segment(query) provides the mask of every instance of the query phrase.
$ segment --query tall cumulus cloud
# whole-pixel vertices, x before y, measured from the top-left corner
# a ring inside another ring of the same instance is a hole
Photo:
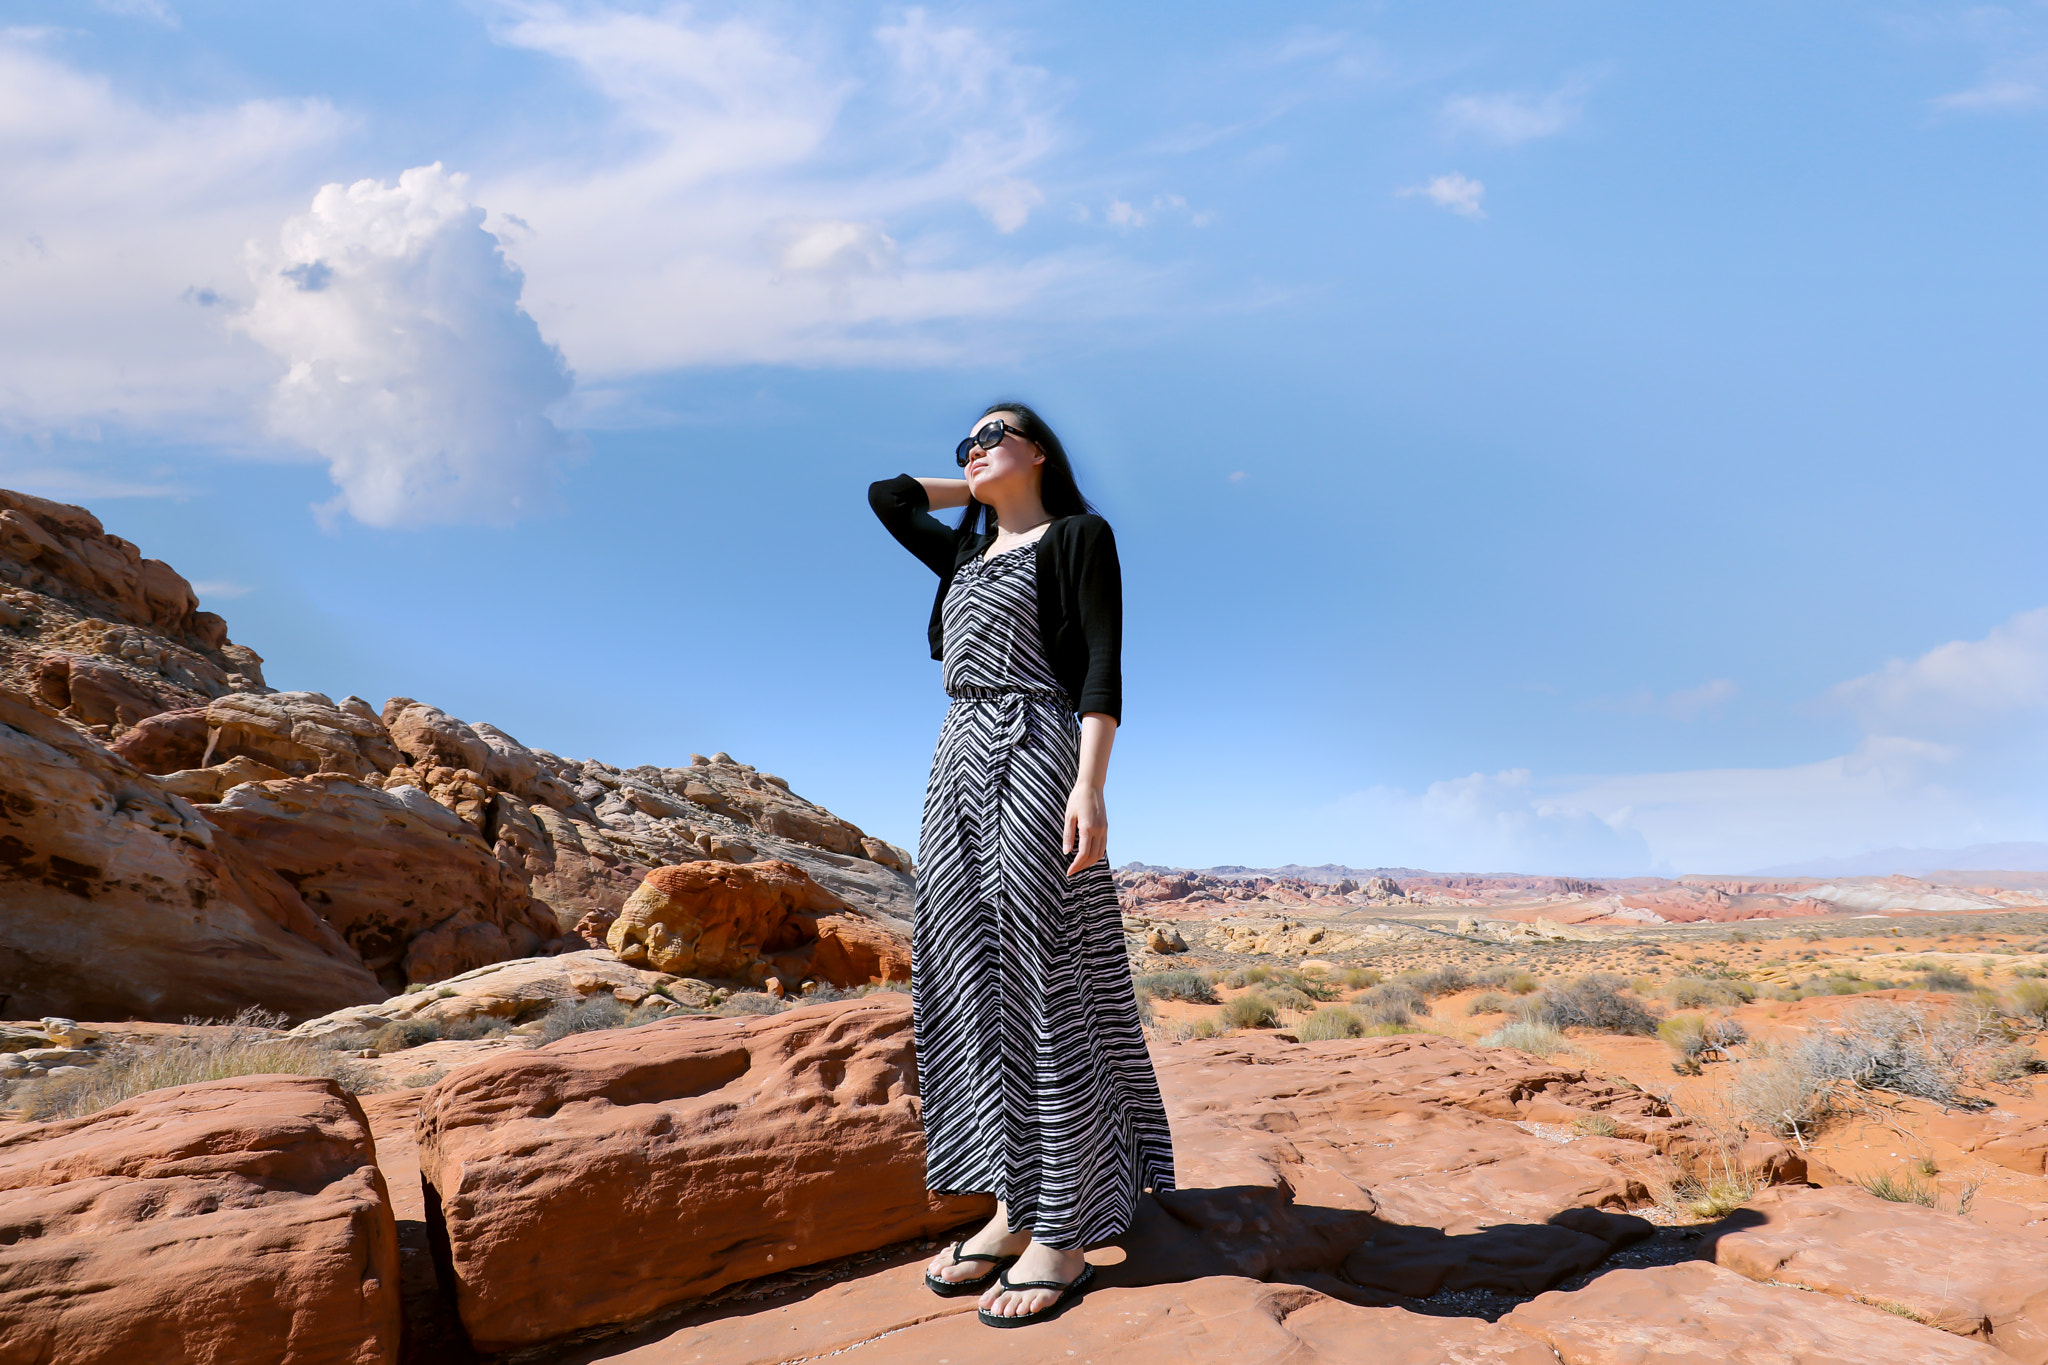
[[[288,366],[271,391],[267,420],[273,435],[312,449],[327,462],[339,495],[323,510],[384,527],[460,522],[510,523],[544,503],[574,442],[549,417],[549,407],[568,395],[573,380],[562,357],[521,305],[522,278],[466,193],[466,179],[436,164],[404,171],[394,185],[372,180],[327,185],[315,195],[309,212],[286,221],[276,250],[250,249],[255,297],[238,325]]]

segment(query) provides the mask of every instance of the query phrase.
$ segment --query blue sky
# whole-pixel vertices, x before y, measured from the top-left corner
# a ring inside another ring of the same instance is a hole
[[[2048,6],[1495,4],[870,7],[370,2],[334,7],[112,0],[0,8],[0,484],[79,501],[194,580],[282,687],[419,697],[562,753],[631,764],[726,749],[881,835],[909,844],[943,698],[921,640],[931,584],[865,513],[865,483],[898,472],[949,474],[949,446],[991,398],[1027,398],[1058,427],[1125,554],[1127,712],[1111,779],[1112,858],[1188,864],[1318,862],[1562,873],[1732,871],[1877,848],[2048,839],[2048,479],[2046,475]]]

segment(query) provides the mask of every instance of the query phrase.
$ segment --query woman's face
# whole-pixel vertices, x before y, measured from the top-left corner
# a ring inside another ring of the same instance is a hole
[[[1044,456],[1037,447],[1012,430],[1007,430],[1001,442],[989,450],[973,449],[965,473],[970,492],[978,502],[992,503],[1034,484],[1039,477],[1037,471],[1044,461]],[[973,436],[993,421],[1016,422],[1015,414],[998,410],[976,420],[968,435]]]

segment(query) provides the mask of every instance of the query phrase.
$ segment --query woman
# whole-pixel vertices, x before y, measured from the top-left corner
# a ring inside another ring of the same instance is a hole
[[[940,1295],[979,1293],[982,1322],[1011,1328],[1053,1317],[1093,1279],[1082,1253],[1127,1231],[1141,1190],[1172,1188],[1172,1152],[1162,1102],[1141,1032],[1108,861],[1103,787],[1120,711],[1120,574],[1112,532],[1081,495],[1058,437],[1023,403],[992,405],[955,452],[965,480],[899,477],[872,485],[869,502],[891,534],[941,578],[928,634],[952,701],[936,747],[923,813],[912,991],[927,1150],[927,1186],[938,1193],[992,1193],[999,1202],[990,1222],[934,1259],[925,1280]],[[964,506],[954,529],[928,513]]]

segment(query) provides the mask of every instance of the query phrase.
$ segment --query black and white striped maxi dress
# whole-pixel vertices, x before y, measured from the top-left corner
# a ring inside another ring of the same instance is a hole
[[[1172,1148],[1161,1097],[1140,1028],[1112,874],[1106,857],[1070,879],[1061,846],[1065,806],[1078,769],[1079,725],[1044,653],[1037,626],[1034,544],[961,565],[942,604],[944,683],[952,701],[938,738],[923,812],[913,953],[915,1037],[927,1144],[927,1186],[944,1193],[992,1193],[1006,1202],[1009,1224],[1054,1249],[1085,1248],[1113,1240],[1129,1228],[1140,1191],[1173,1186]]]

